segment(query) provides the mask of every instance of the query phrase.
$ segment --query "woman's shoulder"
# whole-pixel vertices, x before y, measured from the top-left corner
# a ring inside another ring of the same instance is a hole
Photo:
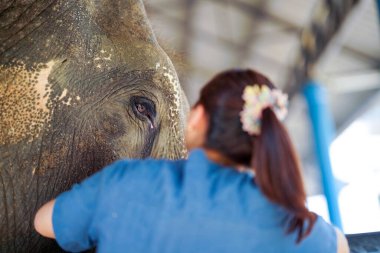
[[[314,232],[318,235],[324,234],[336,240],[336,232],[335,227],[328,222],[321,216],[317,215],[316,221],[314,227]]]
[[[125,159],[121,159],[111,164],[103,169],[102,172],[103,176],[107,178],[107,180],[126,181],[137,181],[142,180],[146,181],[150,179],[159,180],[159,178],[166,177],[174,176],[180,173],[186,160],[175,160],[153,159],[137,160]]]
[[[313,248],[314,250],[318,249],[318,250],[314,252],[336,252],[337,246],[337,235],[335,227],[323,219],[321,216],[317,215],[317,218],[315,223],[311,232],[304,240],[303,244],[309,248]]]

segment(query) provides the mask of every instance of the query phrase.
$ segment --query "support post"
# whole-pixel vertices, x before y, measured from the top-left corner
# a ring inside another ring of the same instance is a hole
[[[328,206],[329,216],[332,223],[339,228],[342,229],[342,225],[340,215],[335,179],[333,175],[330,159],[329,148],[331,142],[334,134],[334,130],[332,118],[327,103],[327,97],[326,92],[323,87],[314,81],[309,81],[304,87],[303,91],[307,102],[312,128],[315,150],[319,166],[321,171],[322,183]]]

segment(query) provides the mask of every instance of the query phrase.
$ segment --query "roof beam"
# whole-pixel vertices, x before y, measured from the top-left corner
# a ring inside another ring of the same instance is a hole
[[[301,37],[301,46],[293,68],[289,74],[288,81],[285,85],[285,89],[291,97],[300,90],[302,86],[313,74],[314,67],[334,37],[341,27],[348,15],[358,2],[358,0],[338,0],[334,1],[328,0],[318,1],[313,15],[311,24],[307,27],[303,29]]]
[[[235,57],[237,66],[241,66],[244,62],[250,58],[251,56],[250,49],[251,51],[252,46],[256,41],[259,36],[255,36],[255,32],[260,25],[261,22],[267,18],[267,13],[265,12],[260,12],[256,14],[258,15],[253,15],[251,18],[251,22],[252,26],[248,30],[246,34],[246,37],[241,45],[242,45],[242,49],[238,51],[237,52]],[[267,1],[263,0],[262,0],[260,1],[259,1],[256,7],[260,9],[266,9]]]

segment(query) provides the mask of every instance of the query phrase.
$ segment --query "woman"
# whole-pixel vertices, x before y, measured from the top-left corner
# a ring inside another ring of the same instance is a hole
[[[55,238],[63,249],[76,252],[96,247],[99,252],[219,252],[348,252],[347,242],[341,233],[305,207],[306,198],[300,174],[299,163],[287,133],[280,120],[286,112],[286,98],[266,77],[252,70],[230,70],[217,75],[202,89],[200,98],[190,113],[186,134],[186,141],[190,154],[188,160],[176,161],[154,160],[136,161],[124,160],[114,163],[43,206],[38,212],[35,219],[35,229],[45,237]]]

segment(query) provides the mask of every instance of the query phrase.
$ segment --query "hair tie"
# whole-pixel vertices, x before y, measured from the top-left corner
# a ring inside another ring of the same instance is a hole
[[[266,108],[270,108],[274,111],[276,115],[279,120],[283,120],[287,114],[287,110],[288,96],[277,89],[271,90],[267,85],[261,85],[255,84],[246,86],[244,90],[243,95],[244,104],[242,112],[240,113],[241,121],[243,126],[243,130],[247,132],[251,135],[259,135],[261,131],[261,125],[262,111]]]

